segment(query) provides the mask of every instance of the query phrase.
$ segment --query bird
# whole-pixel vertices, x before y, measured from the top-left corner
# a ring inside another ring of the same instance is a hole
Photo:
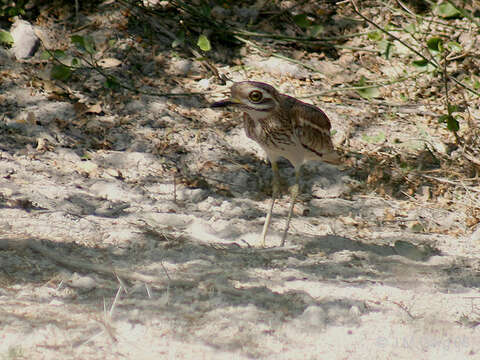
[[[295,170],[295,183],[291,188],[291,200],[285,228],[280,245],[282,248],[285,244],[294,208],[295,202],[300,191],[300,183],[302,164],[312,160],[317,160],[333,164],[339,164],[340,157],[334,148],[331,137],[331,123],[328,117],[320,108],[279,92],[272,86],[264,82],[252,81],[235,82],[231,87],[229,98],[212,103],[210,108],[220,108],[231,107],[240,109],[243,113],[244,126],[247,137],[258,143],[265,152],[273,170],[272,191],[272,197],[260,238],[261,247],[265,247],[267,233],[270,225],[274,206],[280,191],[280,176],[277,161],[282,157],[288,160],[293,166]]]

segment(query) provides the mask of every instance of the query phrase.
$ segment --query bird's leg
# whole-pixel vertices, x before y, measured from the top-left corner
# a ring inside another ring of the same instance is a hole
[[[292,215],[293,214],[294,206],[296,199],[300,191],[300,187],[299,183],[301,172],[301,166],[297,166],[295,169],[295,184],[292,186],[291,191],[291,201],[285,230],[282,237],[281,245],[282,247],[286,244],[285,243],[289,228]]]
[[[276,161],[271,161],[271,165],[273,173],[272,188],[272,197],[270,206],[266,217],[261,236],[261,247],[265,247],[265,241],[268,230],[270,224],[273,211],[274,204],[276,200],[280,190],[280,177],[278,167]]]

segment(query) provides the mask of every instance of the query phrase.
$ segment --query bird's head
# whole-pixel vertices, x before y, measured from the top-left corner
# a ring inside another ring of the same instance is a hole
[[[273,111],[278,106],[279,100],[279,93],[275,88],[268,84],[260,82],[250,81],[236,82],[231,88],[231,94],[230,98],[213,103],[210,107],[214,108],[232,106],[236,107],[244,111],[254,118],[261,117],[265,117],[264,113]]]

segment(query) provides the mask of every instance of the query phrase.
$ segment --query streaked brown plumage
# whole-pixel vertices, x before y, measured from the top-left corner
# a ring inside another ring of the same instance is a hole
[[[265,246],[265,239],[271,219],[274,203],[279,193],[279,175],[277,163],[279,158],[283,157],[290,161],[295,168],[296,178],[295,184],[292,188],[292,198],[285,231],[282,238],[281,246],[283,246],[287,235],[295,201],[299,191],[299,182],[301,167],[306,161],[317,160],[333,163],[338,163],[339,158],[333,147],[330,135],[331,124],[325,113],[318,108],[287,95],[281,94],[272,86],[261,82],[246,81],[235,83],[231,89],[231,98],[210,105],[214,107],[236,106],[244,112],[244,125],[247,136],[257,142],[265,151],[271,163],[273,172],[273,193],[271,205],[267,215],[261,237],[261,245]]]

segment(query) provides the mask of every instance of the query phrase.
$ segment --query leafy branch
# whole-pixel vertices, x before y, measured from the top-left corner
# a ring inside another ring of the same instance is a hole
[[[70,65],[65,60],[67,54],[61,50],[52,50],[45,47],[45,53],[42,57],[45,59],[52,59],[55,63],[51,70],[51,77],[54,79],[67,82],[75,71],[88,69],[96,72],[102,76],[105,80],[104,87],[113,90],[119,88],[125,89],[134,93],[162,97],[204,96],[204,93],[197,93],[193,92],[185,93],[162,93],[145,91],[125,84],[118,80],[116,76],[109,74],[104,70],[95,57],[96,52],[96,47],[92,38],[88,36],[73,35],[71,38],[72,44],[76,46],[77,51],[76,56],[72,58]],[[82,63],[88,66],[81,66]]]
[[[448,50],[455,51],[461,49],[460,45],[454,41],[450,41],[445,44],[443,38],[436,36],[430,37],[423,48],[419,50],[392,33],[393,32],[384,28],[362,14],[358,7],[356,0],[350,0],[354,11],[358,15],[366,22],[396,41],[404,46],[421,59],[415,60],[412,64],[418,67],[425,67],[430,66],[436,71],[442,75],[443,87],[445,94],[445,106],[447,113],[439,117],[438,122],[446,124],[447,128],[454,133],[457,143],[460,140],[457,133],[460,128],[459,120],[462,117],[453,114],[458,111],[458,106],[451,104],[449,96],[449,89],[448,82],[451,81],[460,86],[469,92],[480,97],[480,92],[450,75],[447,70],[447,62],[452,59],[448,57],[449,53]],[[458,16],[467,12],[461,11],[455,7],[448,7],[441,10],[445,16]],[[400,2],[402,8],[407,9],[404,4]],[[445,4],[451,5],[451,1]],[[458,56],[453,58],[459,58]]]

